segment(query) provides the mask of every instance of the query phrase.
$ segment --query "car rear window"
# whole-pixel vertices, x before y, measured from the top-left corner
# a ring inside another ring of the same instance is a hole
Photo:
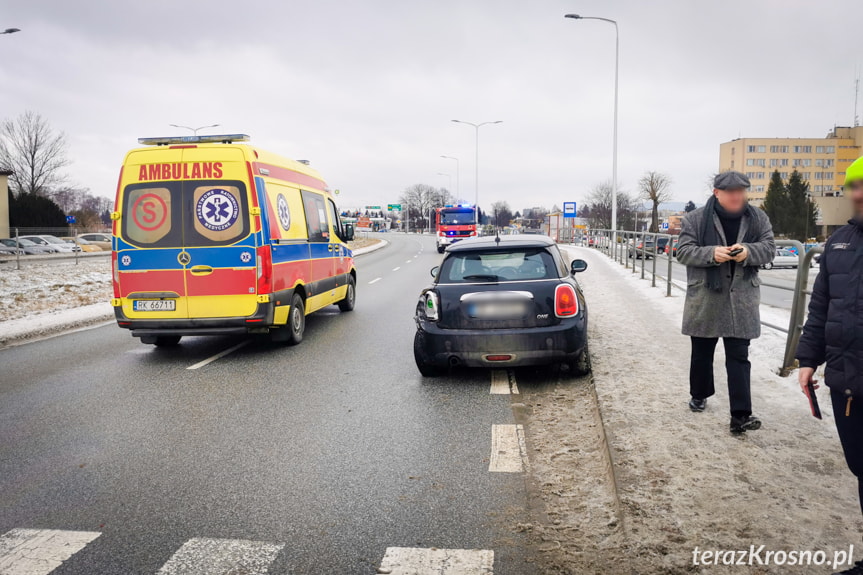
[[[482,251],[452,252],[443,262],[439,277],[440,283],[470,283],[496,281],[525,281],[558,278],[554,259],[548,251],[542,248],[518,248]]]

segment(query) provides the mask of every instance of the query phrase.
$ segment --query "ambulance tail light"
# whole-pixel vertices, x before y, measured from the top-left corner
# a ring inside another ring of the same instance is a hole
[[[272,291],[271,274],[272,268],[272,258],[269,246],[262,246],[257,249],[256,265],[257,291],[258,294],[270,294]]]
[[[559,318],[572,317],[578,314],[579,309],[578,302],[574,288],[568,284],[559,284],[555,291],[555,315]]]
[[[118,263],[117,253],[115,250],[112,254],[112,274],[113,296],[115,298],[119,298],[120,296],[119,276]]]

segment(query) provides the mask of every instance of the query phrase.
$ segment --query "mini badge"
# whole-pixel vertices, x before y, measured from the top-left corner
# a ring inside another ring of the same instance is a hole
[[[286,199],[283,194],[279,194],[277,198],[277,206],[278,216],[282,227],[285,231],[289,230],[291,224],[289,207]]]
[[[196,215],[199,222],[207,229],[213,231],[223,231],[231,227],[237,220],[239,213],[239,204],[235,196],[226,190],[214,188],[203,194],[198,201],[196,207]]]

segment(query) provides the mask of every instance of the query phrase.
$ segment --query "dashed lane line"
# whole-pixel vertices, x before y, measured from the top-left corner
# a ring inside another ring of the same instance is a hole
[[[228,539],[194,538],[186,542],[158,571],[156,575],[266,575],[270,565],[284,545],[255,541]]]
[[[507,370],[497,369],[491,371],[491,383],[490,394],[509,394],[518,395],[519,393],[514,372]]]
[[[196,370],[232,353],[237,350],[251,343],[251,340],[245,340],[241,342],[191,366],[187,367],[187,370]]]
[[[58,568],[61,564],[101,535],[101,532],[70,531],[43,529],[29,529],[15,528],[0,537],[0,574],[9,575],[46,575]]]
[[[505,425],[492,425],[492,431],[491,454],[489,462],[489,472],[495,472],[516,473],[525,471],[528,467],[526,447],[523,426],[519,424],[507,424]]]
[[[392,271],[394,272],[399,270],[402,268],[398,267],[395,267]]]
[[[391,547],[386,549],[385,555],[377,572],[382,574],[397,575],[493,575],[494,552],[492,550],[420,548]]]
[[[373,284],[381,280],[383,278],[379,277],[368,282],[369,285]]]

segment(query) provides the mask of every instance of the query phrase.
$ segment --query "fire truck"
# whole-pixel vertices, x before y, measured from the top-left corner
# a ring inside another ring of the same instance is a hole
[[[458,205],[449,205],[436,209],[435,221],[436,229],[436,240],[438,253],[443,253],[447,246],[460,240],[477,236],[476,209],[469,204],[460,204]]]

